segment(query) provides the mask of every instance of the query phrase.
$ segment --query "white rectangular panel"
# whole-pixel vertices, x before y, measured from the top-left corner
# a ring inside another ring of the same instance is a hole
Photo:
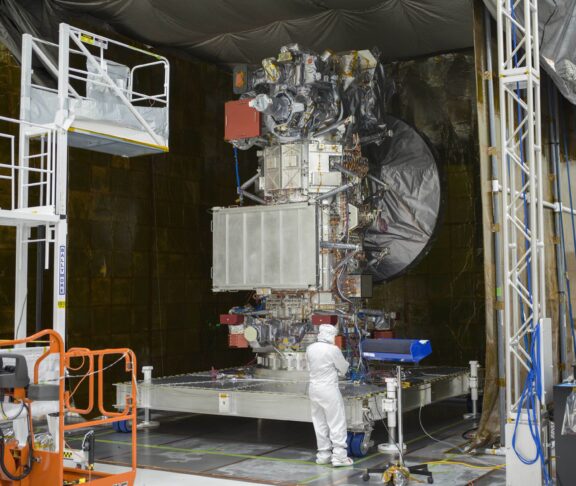
[[[213,209],[213,291],[238,290],[250,290],[258,288],[283,289],[307,289],[317,285],[317,246],[316,213],[315,207],[304,203],[276,206],[256,206]]]

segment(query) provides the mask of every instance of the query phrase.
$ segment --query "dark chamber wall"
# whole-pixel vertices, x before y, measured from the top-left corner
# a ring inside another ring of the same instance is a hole
[[[218,315],[247,297],[243,294],[212,294],[210,277],[211,257],[210,207],[235,203],[235,181],[232,148],[223,141],[223,122],[224,102],[232,97],[230,75],[210,65],[172,58],[171,63],[171,79],[170,154],[129,159],[75,149],[70,150],[69,185],[68,345],[96,348],[131,347],[136,353],[140,364],[153,364],[156,374],[170,374],[247,362],[250,358],[245,352],[227,349],[227,329],[218,326]],[[12,334],[13,310],[14,243],[12,230],[1,229],[0,234],[0,331],[5,338]],[[3,48],[0,52],[0,114],[18,117],[20,69],[7,51]],[[247,177],[256,169],[241,155],[243,177]],[[33,330],[33,295],[29,307],[29,332]],[[49,313],[44,312],[47,324],[51,324]]]
[[[477,119],[475,99],[475,79],[474,54],[471,50],[387,65],[387,74],[395,80],[397,92],[391,103],[390,111],[414,126],[426,136],[437,152],[444,175],[444,216],[435,241],[426,257],[404,276],[375,288],[371,306],[398,312],[397,334],[402,337],[431,339],[434,354],[422,364],[464,365],[471,359],[483,360],[485,337],[484,286]]]
[[[232,149],[223,140],[223,103],[233,97],[229,75],[213,66],[171,58],[171,113],[170,154],[127,159],[71,149],[70,154],[68,344],[96,348],[126,346],[134,349],[141,364],[153,364],[157,376],[244,363],[250,359],[249,353],[227,349],[227,330],[218,326],[218,314],[246,301],[246,294],[212,294],[210,278],[211,254],[210,207],[233,204],[235,195]],[[399,313],[398,335],[432,340],[434,351],[431,363],[462,364],[465,359],[483,359],[484,325],[483,280],[480,219],[473,52],[465,52],[388,65],[388,72],[397,82],[398,92],[391,104],[391,112],[419,128],[438,151],[446,179],[446,202],[444,220],[436,241],[427,257],[404,277],[376,288],[371,304]],[[0,331],[3,337],[12,335],[14,259],[12,231],[0,230]],[[19,68],[6,50],[0,48],[0,113],[17,117],[19,100]],[[253,154],[241,154],[242,175],[245,180],[255,170]],[[30,332],[35,327],[30,317],[28,327]]]

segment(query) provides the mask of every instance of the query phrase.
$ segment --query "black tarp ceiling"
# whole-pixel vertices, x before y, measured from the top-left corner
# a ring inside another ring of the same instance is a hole
[[[43,37],[53,36],[57,22],[78,19],[89,25],[97,25],[99,31],[110,30],[156,47],[184,50],[197,58],[218,63],[259,62],[262,58],[276,54],[280,46],[294,42],[319,51],[329,48],[336,51],[377,47],[382,51],[384,61],[407,58],[470,47],[473,43],[472,26],[472,0],[0,0],[4,37],[10,36],[14,45],[22,29],[30,30],[33,25]]]
[[[0,38],[18,57],[21,32],[55,40],[58,22],[79,22],[96,27],[99,32],[113,31],[157,48],[185,52],[196,58],[220,64],[242,62],[258,63],[261,59],[276,54],[280,46],[295,42],[318,51],[328,48],[336,51],[377,47],[381,51],[383,62],[466,48],[473,46],[472,23],[473,0],[0,0]],[[576,104],[576,0],[539,0],[540,30],[542,65],[567,99]],[[489,9],[494,13],[496,0],[484,0]]]

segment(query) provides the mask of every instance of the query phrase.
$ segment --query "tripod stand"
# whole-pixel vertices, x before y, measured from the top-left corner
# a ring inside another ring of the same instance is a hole
[[[370,468],[366,469],[362,476],[363,481],[368,481],[371,475],[376,473],[383,474],[388,473],[388,483],[391,483],[394,475],[399,474],[403,475],[407,485],[410,475],[419,475],[427,477],[427,481],[430,485],[434,483],[432,472],[429,471],[427,464],[422,464],[410,466],[404,466],[403,454],[405,447],[403,439],[402,389],[402,370],[400,366],[397,366],[396,378],[386,378],[387,387],[386,398],[384,401],[384,409],[387,415],[388,425],[389,440],[388,444],[382,444],[378,447],[381,452],[392,452],[397,449],[399,458],[398,464],[387,462],[384,467]],[[398,432],[398,442],[396,442],[394,431],[397,425]]]
[[[410,475],[419,475],[427,477],[428,484],[433,484],[434,482],[433,475],[431,471],[429,471],[427,464],[422,464],[418,465],[410,466],[404,468],[409,472]],[[362,476],[363,481],[368,481],[370,478],[370,474],[383,474],[395,465],[388,463],[386,466],[366,469]]]

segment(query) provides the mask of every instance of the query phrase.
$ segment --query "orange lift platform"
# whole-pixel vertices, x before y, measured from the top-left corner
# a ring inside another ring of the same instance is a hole
[[[133,352],[128,348],[109,349],[95,351],[76,347],[65,352],[63,340],[55,330],[44,330],[27,338],[0,342],[0,391],[3,395],[0,435],[0,486],[69,486],[79,484],[88,484],[102,486],[133,486],[137,469],[136,429],[137,411],[136,358]],[[93,430],[97,426],[108,425],[121,421],[129,421],[132,425],[132,455],[131,468],[124,472],[113,474],[95,470]],[[123,361],[124,371],[131,376],[132,392],[126,397],[124,410],[113,412],[106,410],[104,403],[104,371]],[[42,427],[40,417],[34,414],[35,403],[56,403],[58,411],[50,414],[46,423],[54,425],[49,429],[52,439],[48,446],[37,439],[34,426]],[[74,467],[67,467],[65,463],[75,452],[66,448],[66,433],[84,431],[88,432],[84,438],[90,438],[78,453],[86,458]],[[30,349],[30,347],[41,347],[43,352],[33,365],[33,371],[29,375],[25,357],[18,353],[19,349]],[[26,439],[17,438],[16,426],[13,422],[14,437],[10,437],[3,431],[11,421],[23,418],[27,424]],[[40,381],[40,367],[51,359],[58,371],[57,378]],[[88,389],[86,408],[79,408],[73,405],[73,396],[83,383]],[[66,423],[67,414],[76,414],[86,420]],[[66,389],[66,380],[78,380],[71,392]],[[5,365],[9,359],[14,361],[15,365]],[[115,359],[111,365],[106,363],[106,359]],[[19,413],[10,416],[10,408]],[[99,418],[88,418],[97,414]]]

